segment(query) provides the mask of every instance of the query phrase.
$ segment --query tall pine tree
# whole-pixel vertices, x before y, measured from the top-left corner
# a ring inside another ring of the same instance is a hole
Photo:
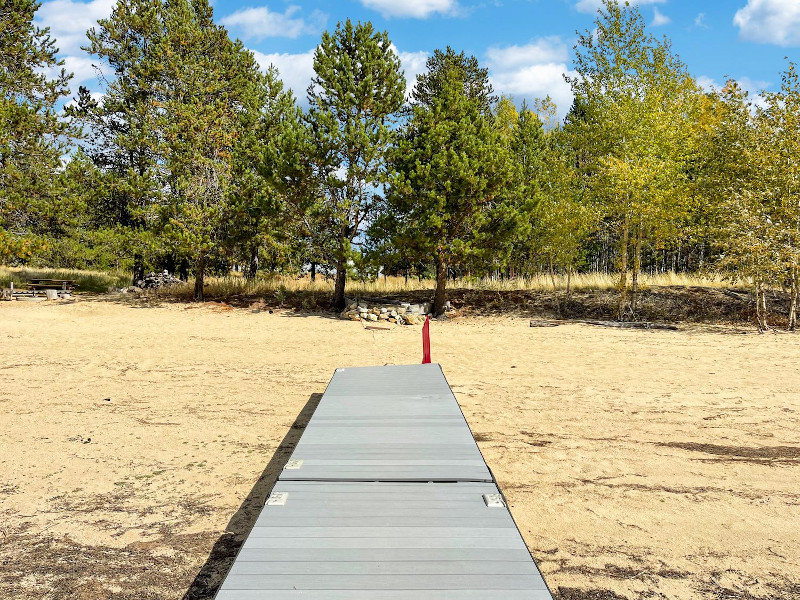
[[[474,58],[455,54],[448,48],[447,53],[437,52],[428,62],[428,72],[418,78],[418,101],[413,105],[411,118],[391,156],[391,167],[394,172],[387,197],[388,211],[376,225],[375,231],[385,232],[392,236],[395,245],[414,256],[433,261],[436,267],[436,287],[433,310],[437,316],[445,309],[448,268],[460,264],[493,261],[506,251],[519,223],[519,215],[513,194],[507,193],[513,177],[513,167],[501,134],[494,126],[488,99],[492,94],[486,70],[478,68]]]
[[[394,139],[392,120],[404,101],[405,82],[398,57],[392,48],[386,32],[376,32],[370,22],[354,24],[349,20],[338,24],[333,33],[325,32],[314,56],[314,77],[308,90],[309,110],[307,119],[313,142],[313,176],[317,182],[320,193],[306,210],[312,230],[316,230],[319,248],[336,269],[336,279],[333,306],[340,311],[345,305],[346,268],[353,255],[353,243],[359,243],[379,204],[381,186],[386,180],[385,154]]]
[[[0,0],[0,260],[25,260],[44,244],[41,238],[58,227],[59,219],[58,207],[63,199],[64,186],[59,173],[70,136],[78,133],[58,115],[59,102],[69,93],[68,83],[71,76],[62,68],[63,62],[56,58],[57,48],[47,29],[38,28],[33,23],[33,17],[40,4],[34,0]]]

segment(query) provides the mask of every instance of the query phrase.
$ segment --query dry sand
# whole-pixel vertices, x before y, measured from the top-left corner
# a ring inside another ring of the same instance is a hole
[[[149,306],[111,301],[0,303],[0,598],[207,598],[221,577],[335,367],[417,362],[421,356],[418,326],[377,330],[323,316],[229,308],[214,304]],[[644,331],[607,329],[578,324],[532,329],[524,318],[476,318],[432,324],[433,359],[441,363],[486,459],[509,500],[515,518],[552,591],[563,599],[669,598],[800,598],[800,370],[800,336],[740,334],[732,330]]]

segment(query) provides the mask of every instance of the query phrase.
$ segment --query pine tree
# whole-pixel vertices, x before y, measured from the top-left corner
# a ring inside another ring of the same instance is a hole
[[[388,211],[376,226],[393,237],[394,244],[416,258],[432,259],[436,268],[436,286],[433,309],[435,315],[443,313],[446,300],[446,284],[449,267],[467,263],[490,263],[506,253],[519,224],[516,200],[509,192],[509,185],[513,180],[513,167],[499,131],[493,126],[492,112],[485,112],[487,98],[491,90],[484,70],[471,68],[478,63],[471,57],[460,56],[460,62],[443,61],[438,51],[428,62],[428,72],[418,78],[418,89],[424,90],[412,108],[411,118],[391,156],[390,164],[394,173],[387,197]],[[477,71],[481,74],[481,81],[468,79]]]
[[[374,216],[380,200],[379,187],[386,181],[386,167],[384,157],[394,138],[392,120],[403,103],[405,82],[398,57],[392,48],[387,33],[375,31],[371,23],[353,23],[349,20],[338,24],[333,33],[325,32],[314,56],[315,75],[308,90],[309,109],[307,120],[313,145],[313,175],[319,193],[305,196],[310,205],[304,211],[317,240],[315,244],[336,268],[336,279],[333,306],[340,311],[345,305],[346,268],[353,255],[353,244],[361,242],[365,228]]]
[[[160,0],[120,0],[115,5],[109,18],[98,20],[98,25],[87,32],[88,43],[85,49],[109,66],[101,79],[107,83],[102,102],[95,101],[87,89],[81,88],[72,114],[84,124],[88,136],[82,148],[102,174],[107,193],[95,216],[105,228],[120,231],[127,258],[133,262],[133,284],[143,277],[146,266],[162,248],[156,236],[163,190],[163,172],[159,164],[157,118],[158,114],[155,91],[158,75],[158,60],[152,51],[164,34],[164,3]]]
[[[58,174],[71,136],[79,133],[58,115],[58,104],[69,92],[68,83],[71,76],[62,69],[63,61],[56,59],[57,48],[47,28],[41,29],[33,25],[33,17],[40,4],[34,0],[0,0],[0,260],[26,260],[43,247],[42,237],[49,233],[58,215],[57,206],[63,195],[63,180]]]
[[[206,0],[178,0],[168,4],[164,17],[164,34],[152,50],[158,74],[155,87],[155,99],[158,109],[156,122],[160,136],[159,151],[169,193],[162,211],[166,234],[180,252],[185,253],[194,265],[195,285],[194,296],[196,300],[204,300],[204,279],[209,262],[220,249],[236,224],[228,201],[233,175],[234,150],[248,116],[260,110],[263,100],[263,82],[253,55],[238,41],[232,42],[224,28],[213,23],[212,9]]]
[[[302,136],[301,115],[291,91],[285,90],[276,69],[270,68],[264,75],[262,84],[257,91],[261,97],[257,101],[260,110],[252,110],[242,114],[241,133],[234,148],[232,182],[229,190],[231,218],[237,225],[231,232],[229,242],[235,255],[246,265],[245,276],[249,279],[255,278],[260,262],[260,254],[267,249],[284,258],[283,265],[288,267],[294,256],[302,251],[302,237],[296,229],[296,219],[290,208],[289,196],[298,190],[303,184],[294,185],[300,166],[308,152],[299,147],[298,136]],[[287,183],[287,176],[293,180]]]

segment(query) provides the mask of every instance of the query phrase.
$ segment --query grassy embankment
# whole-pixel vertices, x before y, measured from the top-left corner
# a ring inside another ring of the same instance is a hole
[[[567,280],[563,275],[552,277],[546,274],[531,278],[497,279],[461,279],[449,282],[448,296],[457,315],[514,313],[537,318],[594,319],[613,319],[617,308],[617,276],[599,273],[575,274],[570,281],[570,295],[566,294]],[[708,276],[667,273],[654,276],[641,275],[637,307],[633,317],[638,320],[674,322],[696,322],[744,325],[752,321],[753,303],[746,286]],[[250,282],[236,273],[225,277],[207,277],[205,295],[207,300],[230,303],[239,306],[264,305],[315,311],[328,310],[334,282],[320,275],[313,283],[309,277],[263,276]],[[57,269],[0,268],[0,286],[6,287],[11,279],[19,287],[32,277],[76,280],[78,293],[101,294],[130,285],[130,274],[123,272],[104,272]],[[434,281],[391,277],[371,281],[349,280],[347,290],[348,296],[355,298],[385,298],[397,301],[423,302],[431,300]],[[194,286],[190,284],[143,292],[144,297],[158,301],[191,302]],[[771,324],[780,326],[787,321],[788,296],[775,289],[768,297]]]

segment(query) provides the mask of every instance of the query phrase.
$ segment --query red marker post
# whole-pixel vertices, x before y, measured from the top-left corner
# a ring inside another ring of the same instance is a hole
[[[422,333],[423,353],[422,364],[426,364],[431,363],[430,342],[429,322],[430,318],[427,314],[426,320],[422,328]]]

